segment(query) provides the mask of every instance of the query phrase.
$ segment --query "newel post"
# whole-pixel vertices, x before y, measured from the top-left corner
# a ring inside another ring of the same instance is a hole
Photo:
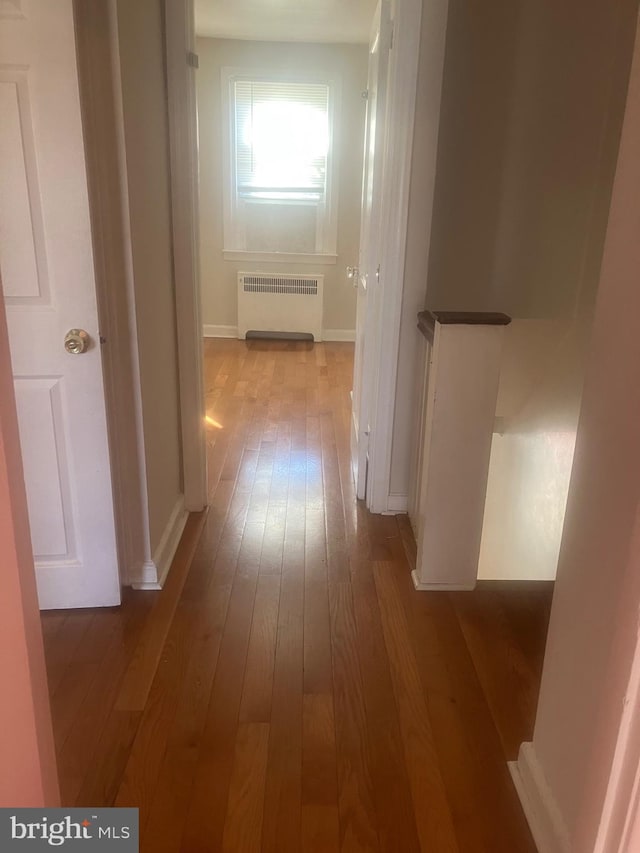
[[[418,476],[417,536],[418,546],[416,569],[412,573],[415,587],[420,590],[455,589],[472,589],[476,584],[491,447],[499,380],[504,329],[511,319],[504,313],[420,312],[418,326],[428,340],[428,377],[424,404]]]

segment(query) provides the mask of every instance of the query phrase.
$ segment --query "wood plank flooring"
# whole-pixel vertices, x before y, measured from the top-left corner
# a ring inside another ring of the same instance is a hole
[[[372,851],[440,853],[536,853],[505,763],[532,734],[552,590],[547,584],[481,584],[474,593],[415,593],[409,576],[415,545],[406,517],[371,516],[355,499],[348,465],[352,344],[207,340],[206,375],[210,509],[190,522],[168,582],[161,593],[126,592],[119,609],[44,613],[42,618],[63,801],[66,806],[139,806],[142,850],[150,853]]]

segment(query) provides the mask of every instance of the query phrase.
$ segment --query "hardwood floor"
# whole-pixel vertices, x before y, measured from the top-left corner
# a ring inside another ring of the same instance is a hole
[[[142,850],[151,853],[222,851],[383,851],[444,853],[536,853],[505,763],[532,732],[552,590],[548,584],[481,584],[474,593],[415,593],[409,576],[414,545],[406,518],[370,516],[354,498],[349,466],[349,426],[353,345],[208,340],[206,344],[210,510],[191,519],[165,588],[159,593],[126,592],[120,609],[45,613],[42,617],[63,802],[68,806],[139,806]]]

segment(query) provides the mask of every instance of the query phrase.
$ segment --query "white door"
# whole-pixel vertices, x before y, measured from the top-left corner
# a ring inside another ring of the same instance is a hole
[[[71,0],[0,0],[0,274],[5,298],[40,607],[46,608],[118,605],[120,597],[92,251]],[[65,333],[74,328],[86,330],[90,339],[86,351],[77,355],[65,351]]]
[[[361,223],[359,263],[353,282],[357,289],[356,336],[352,404],[351,454],[357,497],[364,500],[367,493],[367,466],[371,415],[373,400],[372,356],[375,351],[375,340],[378,322],[378,289],[380,284],[379,251],[381,240],[381,195],[387,83],[391,37],[390,6],[388,0],[380,0],[373,21],[370,41]]]

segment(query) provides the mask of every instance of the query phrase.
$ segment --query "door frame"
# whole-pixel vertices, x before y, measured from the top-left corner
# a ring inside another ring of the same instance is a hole
[[[396,0],[392,3],[393,39],[390,57],[381,214],[382,220],[386,224],[380,259],[382,285],[379,317],[385,319],[373,333],[378,345],[371,371],[372,400],[369,445],[369,469],[366,504],[373,513],[395,513],[399,509],[390,493],[391,468],[403,293],[417,86],[421,42],[422,0]],[[202,332],[200,312],[197,129],[192,120],[196,107],[189,77],[193,72],[185,57],[195,56],[193,13],[193,0],[165,0],[165,11],[169,126],[170,130],[175,256],[176,297],[183,442],[184,490],[187,509],[201,509],[206,503],[206,440],[204,422]],[[446,28],[446,14],[437,18],[443,42]],[[431,170],[435,171],[436,145],[429,153]],[[436,84],[441,89],[443,61]]]
[[[131,253],[124,125],[121,91],[116,0],[73,0],[73,9],[81,109],[84,140],[97,302],[101,341],[110,460],[120,579],[124,586],[140,580],[141,566],[152,559],[150,548],[147,485],[134,292],[134,278]]]
[[[165,0],[164,12],[170,163],[174,274],[182,441],[183,486],[185,508],[189,511],[201,511],[208,503],[207,487],[203,346],[203,333],[201,315],[199,243],[199,219],[197,110],[194,75],[197,64],[195,45],[194,0]]]
[[[404,278],[405,270],[417,88],[420,57],[422,16],[428,14],[427,5],[420,0],[396,0],[392,4],[392,48],[390,53],[381,213],[383,228],[380,262],[379,326],[373,331],[377,345],[370,369],[371,398],[368,475],[366,505],[372,513],[392,513],[407,511],[407,506],[399,506],[395,496],[391,494],[391,467],[396,407],[396,389],[400,352],[400,331],[405,285]],[[447,19],[447,14],[430,17],[432,24],[441,30],[435,36],[444,43]],[[431,84],[441,90],[444,67],[444,52],[442,62],[430,72],[436,76]],[[435,144],[426,154],[429,173],[435,173],[437,148]],[[432,208],[434,184],[424,192],[429,192],[428,209]],[[437,121],[434,131],[437,141]]]
[[[130,217],[119,52],[117,0],[73,0],[79,79],[100,329],[104,345],[102,352],[120,576],[122,585],[139,585],[145,582],[145,567],[156,569],[151,549],[135,299],[129,224]],[[187,171],[188,157],[181,161],[178,153],[193,142],[185,104],[172,111],[168,105],[171,157],[172,223],[175,243],[182,238],[179,251],[174,251],[174,279],[184,284],[175,288],[184,505],[188,511],[200,511],[207,505],[203,370],[199,314],[200,308],[196,244],[184,240],[185,227],[198,238],[188,211],[193,204],[197,223],[197,195],[193,196],[193,174]],[[164,32],[171,33],[172,61],[166,43],[167,93],[171,89],[175,101],[180,86],[186,85],[185,62],[176,61],[176,51],[183,59],[189,21],[184,15],[179,26],[172,20],[178,11],[192,9],[192,0],[166,1],[172,17]]]
[[[368,46],[368,57],[366,102],[358,264],[354,273],[354,286],[356,291],[355,343],[352,390],[352,411],[350,435],[351,470],[355,483],[355,496],[369,504],[369,448],[372,418],[373,378],[370,363],[375,357],[375,341],[369,342],[369,333],[376,330],[380,283],[379,255],[381,242],[382,224],[383,167],[385,158],[387,99],[393,27],[391,0],[378,0],[371,26]]]

